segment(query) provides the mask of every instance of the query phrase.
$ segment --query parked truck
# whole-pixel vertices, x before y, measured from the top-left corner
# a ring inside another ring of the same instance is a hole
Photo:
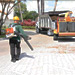
[[[64,37],[68,36],[72,37],[75,36],[75,17],[71,17],[72,13],[72,11],[69,12],[61,14],[59,14],[59,17],[57,19],[56,29],[54,29],[54,40],[57,40],[59,36],[60,37]]]
[[[53,32],[55,28],[55,21],[54,23],[48,14],[43,14],[45,15],[39,15],[37,19],[36,26],[36,32],[38,33],[42,33],[40,32],[46,31],[47,33],[47,35],[53,35]]]

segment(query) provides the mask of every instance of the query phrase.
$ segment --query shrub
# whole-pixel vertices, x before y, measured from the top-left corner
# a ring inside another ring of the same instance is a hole
[[[22,26],[23,29],[35,29],[35,26]]]
[[[21,26],[35,26],[36,22],[35,21],[31,21],[31,19],[27,19],[29,20],[25,20],[19,24],[23,25]]]

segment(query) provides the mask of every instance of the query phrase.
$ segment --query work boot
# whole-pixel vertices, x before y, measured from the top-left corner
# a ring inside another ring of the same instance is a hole
[[[19,60],[19,56],[16,55],[16,60]]]
[[[14,58],[11,59],[12,62],[16,62],[16,59]]]

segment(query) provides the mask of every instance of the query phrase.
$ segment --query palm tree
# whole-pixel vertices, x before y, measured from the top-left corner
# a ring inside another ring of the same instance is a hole
[[[55,4],[53,12],[54,10],[55,12],[57,4],[58,0],[55,0]]]
[[[44,14],[44,0],[41,0],[41,14]]]
[[[20,9],[20,14],[22,22],[23,22],[23,18],[22,14],[21,7],[20,3],[18,4]],[[17,0],[20,1],[21,3],[21,0]]]
[[[39,15],[44,13],[44,0],[39,0],[37,0],[37,1],[38,13]],[[40,5],[39,3],[41,1]]]
[[[37,0],[37,1],[38,13],[40,16],[40,10],[39,1],[41,0]]]
[[[21,4],[19,3],[20,14],[22,22],[23,22],[23,18],[21,8]]]

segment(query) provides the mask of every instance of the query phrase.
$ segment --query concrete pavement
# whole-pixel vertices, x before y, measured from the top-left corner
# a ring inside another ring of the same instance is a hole
[[[75,42],[63,42],[53,41],[53,43],[48,43],[48,40],[46,44],[45,43],[44,44],[42,39],[43,39],[44,39],[44,42],[46,41],[45,38],[43,38],[46,36],[46,35],[43,37],[42,35],[42,38],[41,40],[40,43],[38,41],[34,41],[34,42],[38,42],[40,44],[37,44],[36,44],[31,41],[30,41],[32,44],[34,48],[34,51],[30,51],[30,50],[27,46],[23,41],[22,39],[22,43],[21,45],[22,49],[22,52],[20,58],[20,60],[15,62],[16,63],[11,62],[9,50],[9,45],[8,40],[4,41],[0,41],[0,53],[1,51],[0,56],[0,75],[75,75]],[[40,35],[39,38],[41,38]]]
[[[0,56],[0,75],[75,75],[75,53],[60,53],[62,54],[58,53],[49,53],[54,50],[53,48],[49,49],[46,49],[43,47],[39,48],[35,48],[33,52],[29,51],[29,52],[22,51],[20,58],[20,60],[15,62],[16,63],[11,62],[10,59],[10,55],[8,54]]]

